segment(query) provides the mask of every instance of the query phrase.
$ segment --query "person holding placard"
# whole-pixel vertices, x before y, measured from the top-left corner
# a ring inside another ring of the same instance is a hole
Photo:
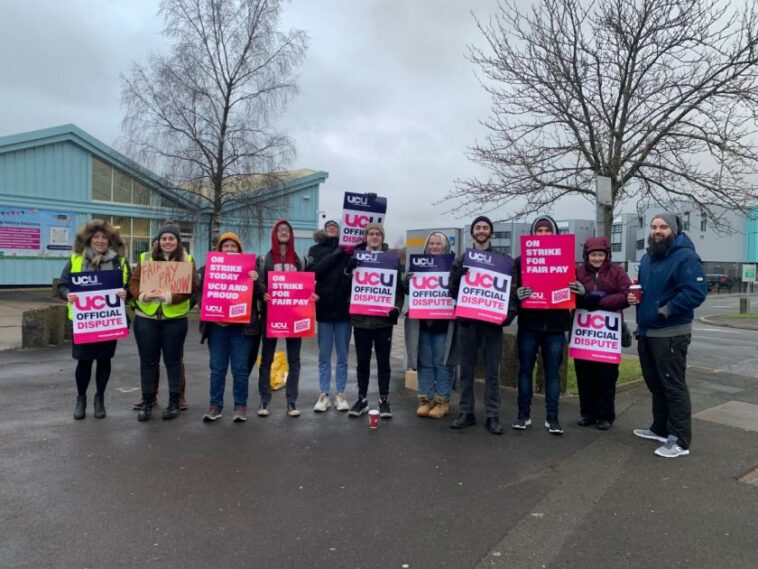
[[[334,403],[337,411],[348,411],[350,407],[344,395],[347,381],[349,343],[352,331],[349,312],[351,280],[345,273],[351,254],[347,252],[345,247],[339,247],[340,225],[334,220],[325,221],[323,230],[314,235],[315,244],[310,249],[308,255],[308,270],[315,272],[316,284],[316,293],[320,299],[316,306],[317,334],[319,350],[319,377],[320,395],[314,406],[314,412],[325,412],[330,408],[331,369],[332,351],[336,352],[335,382],[336,394]]]
[[[622,312],[628,305],[627,296],[631,282],[625,270],[611,262],[611,245],[605,237],[590,237],[583,246],[584,263],[577,267],[577,280],[581,286],[577,287],[577,308],[592,311],[600,310],[619,313],[619,322],[623,322]],[[619,364],[575,358],[574,362],[580,401],[580,418],[578,423],[581,427],[595,424],[599,430],[608,430],[615,419],[615,388],[619,373]]]
[[[390,359],[393,328],[397,323],[404,300],[403,286],[397,286],[402,280],[402,268],[398,258],[394,269],[395,295],[395,304],[385,316],[352,313],[351,317],[354,333],[357,362],[356,372],[358,385],[358,398],[349,411],[349,416],[358,417],[368,412],[369,406],[367,397],[370,374],[370,363],[372,350],[376,355],[379,396],[379,412],[381,418],[388,419],[392,418],[392,410],[388,399],[389,395],[391,370]],[[365,228],[365,241],[356,247],[356,255],[363,251],[371,253],[384,253],[388,251],[388,246],[384,241],[385,237],[384,226],[379,223],[368,223]],[[352,275],[353,270],[359,265],[354,255],[346,271],[348,275]]]
[[[416,412],[417,417],[442,418],[448,414],[453,380],[454,367],[457,363],[457,350],[455,350],[455,319],[424,319],[405,317],[405,340],[408,365],[417,370],[418,382],[418,406]],[[423,252],[425,255],[450,256],[451,246],[449,238],[443,231],[433,231],[427,237]],[[414,276],[411,266],[406,275],[406,287],[408,290],[410,281]]]
[[[192,258],[181,245],[180,227],[173,223],[166,223],[160,227],[157,233],[158,242],[150,254],[150,260],[137,266],[129,282],[129,293],[136,299],[134,331],[140,358],[140,373],[143,404],[138,415],[138,421],[149,421],[152,416],[152,408],[156,404],[155,393],[156,369],[159,365],[162,353],[169,385],[169,403],[163,414],[164,421],[178,417],[180,411],[181,367],[184,344],[188,329],[187,315],[190,309],[190,298],[197,288],[196,268]],[[186,281],[188,292],[170,292],[170,284],[140,292],[143,268],[153,271],[152,263],[163,263],[174,262],[175,272],[179,273],[178,265],[182,263],[189,265],[188,269],[189,277]]]
[[[264,328],[261,351],[261,361],[259,369],[259,385],[260,402],[257,414],[261,417],[268,416],[271,397],[270,383],[271,369],[277,347],[277,337],[269,337],[265,332],[265,324],[267,316],[266,303],[272,300],[268,293],[268,272],[273,271],[305,271],[306,263],[295,251],[293,227],[285,220],[280,220],[274,225],[271,235],[271,250],[258,260],[259,286],[264,301],[261,318]],[[302,337],[288,337],[285,339],[287,352],[288,372],[285,390],[288,417],[297,417],[301,414],[296,405],[299,391],[300,356]]]
[[[248,400],[249,384],[248,359],[254,344],[260,342],[261,326],[257,308],[257,301],[262,292],[259,288],[257,271],[253,270],[245,278],[243,273],[238,277],[252,280],[253,292],[253,299],[251,304],[249,321],[245,323],[200,322],[201,343],[208,339],[210,374],[210,394],[208,411],[202,417],[204,422],[214,422],[222,417],[227,370],[231,369],[233,380],[234,422],[245,422],[248,417]],[[233,255],[243,253],[241,241],[235,233],[227,232],[220,236],[215,251]],[[202,290],[202,278],[198,288]]]
[[[518,415],[511,428],[522,431],[531,425],[531,404],[533,392],[533,374],[538,352],[541,351],[545,380],[545,395],[546,413],[545,428],[553,435],[563,435],[563,429],[558,421],[560,389],[560,368],[568,334],[572,325],[572,311],[567,309],[534,309],[519,306],[517,339],[519,367],[518,388]],[[557,223],[549,216],[545,215],[537,218],[531,225],[530,235],[558,235]],[[514,267],[514,281],[519,302],[523,302],[532,295],[532,289],[522,285],[522,255],[516,259]],[[569,290],[575,294],[580,290],[576,280],[569,285]]]
[[[485,389],[484,393],[485,413],[485,427],[491,434],[502,435],[503,429],[499,420],[501,401],[499,381],[499,368],[502,356],[503,326],[508,326],[517,315],[514,287],[509,283],[507,307],[500,322],[488,321],[458,316],[457,320],[461,369],[460,381],[461,391],[458,416],[451,424],[452,429],[464,429],[476,424],[474,398],[474,376],[478,355],[481,350],[485,374]],[[498,254],[494,252],[491,243],[493,232],[493,225],[489,218],[482,215],[474,219],[470,227],[474,253],[492,253],[488,257],[492,258]],[[470,268],[464,264],[466,252],[457,258],[451,268],[448,287],[452,297],[459,299],[459,290]],[[508,255],[501,255],[500,260],[512,265],[513,261]]]
[[[125,253],[125,245],[118,230],[107,221],[95,219],[84,225],[78,230],[73,248],[74,252],[64,268],[57,289],[58,296],[68,302],[68,318],[73,321],[73,310],[72,305],[77,299],[77,295],[69,291],[71,276],[81,272],[98,271],[120,271],[124,288],[117,293],[122,302],[128,297],[126,287],[129,281],[130,270]],[[115,354],[117,340],[78,344],[72,342],[72,357],[77,360],[75,375],[77,390],[77,397],[73,416],[77,421],[86,417],[87,390],[91,380],[93,364],[97,361],[96,374],[96,391],[94,397],[94,417],[99,418],[106,418],[104,397],[111,370],[111,360]]]

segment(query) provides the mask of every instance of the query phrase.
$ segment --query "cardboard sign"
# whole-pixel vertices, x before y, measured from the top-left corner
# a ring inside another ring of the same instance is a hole
[[[395,253],[381,252],[355,251],[355,255],[359,264],[353,273],[351,288],[350,314],[359,314],[386,317],[395,306],[395,297],[398,275],[398,257]]]
[[[339,242],[340,246],[354,247],[364,241],[366,225],[370,223],[383,223],[387,207],[387,198],[381,197],[371,200],[367,194],[345,192],[343,203],[343,211]]]
[[[462,276],[455,311],[455,316],[468,318],[498,324],[502,324],[507,317],[513,266],[513,260],[510,256],[490,251],[483,251],[467,248],[464,254],[464,266],[470,269]]]
[[[256,256],[251,254],[236,254],[216,252],[209,252],[207,256],[207,262],[204,273],[200,319],[207,322],[230,323],[249,323],[251,318],[254,283],[248,274],[255,269]]]
[[[454,318],[455,300],[451,298],[447,289],[450,269],[454,260],[454,254],[443,254],[441,255],[410,255],[409,264],[409,271],[414,274],[409,280],[409,305],[408,316],[412,319],[450,319]]]
[[[575,297],[569,292],[568,284],[575,280],[575,235],[530,235],[521,237],[521,287],[530,287],[533,291],[531,297],[521,302],[521,308],[538,309],[573,309],[575,305]]]
[[[573,358],[604,363],[619,364],[621,360],[621,351],[622,319],[620,313],[605,311],[590,311],[583,309],[576,309],[573,326],[569,344],[569,356]]]
[[[101,342],[128,337],[128,327],[124,301],[117,296],[118,291],[124,290],[122,270],[108,270],[74,273],[70,275],[69,290],[77,295],[77,300],[73,302],[73,343],[78,344]]]
[[[268,274],[268,292],[270,299],[267,303],[267,312],[266,337],[271,338],[285,338],[310,337],[315,334],[315,303],[312,296],[315,291],[315,274],[310,272],[271,271]]]
[[[187,294],[191,292],[192,288],[192,263],[188,262],[158,261],[148,261],[141,264],[140,286],[139,293],[148,292],[155,290],[160,290],[161,292],[182,293]]]

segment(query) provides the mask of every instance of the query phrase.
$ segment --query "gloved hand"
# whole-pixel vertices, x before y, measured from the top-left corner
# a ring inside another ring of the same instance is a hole
[[[370,192],[365,194],[368,198],[370,202],[372,202],[376,200],[378,196],[377,195],[376,193]]]
[[[345,273],[348,275],[352,274],[352,273],[357,266],[358,264],[356,257],[352,256],[351,257],[347,264],[345,269]]]
[[[393,325],[397,324],[398,323],[399,315],[400,313],[398,308],[397,307],[393,307],[388,313],[388,317]]]
[[[468,273],[470,269],[471,268],[467,266],[463,266],[461,270],[461,275],[464,275]]]
[[[586,292],[586,290],[582,283],[578,281],[574,281],[569,284],[569,290],[576,295],[583,296]]]
[[[531,287],[518,287],[516,291],[517,298],[522,301],[529,298],[531,295],[533,291],[532,291]]]

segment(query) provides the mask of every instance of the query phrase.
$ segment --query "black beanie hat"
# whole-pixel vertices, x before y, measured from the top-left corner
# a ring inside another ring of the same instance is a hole
[[[491,236],[494,232],[494,227],[492,222],[487,216],[481,215],[474,219],[470,226],[470,232],[473,237],[473,230],[475,225],[480,222],[484,222],[488,224],[490,229]]]
[[[178,225],[171,222],[167,222],[160,226],[157,232],[155,239],[160,239],[161,235],[165,233],[172,233],[181,244],[181,231]]]

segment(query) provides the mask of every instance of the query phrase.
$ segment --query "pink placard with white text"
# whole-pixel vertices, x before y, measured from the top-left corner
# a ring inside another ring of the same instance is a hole
[[[531,297],[521,302],[521,307],[531,309],[574,309],[576,299],[569,289],[569,283],[575,280],[575,237],[572,233],[565,235],[529,235],[521,237],[521,286],[533,289]]]

